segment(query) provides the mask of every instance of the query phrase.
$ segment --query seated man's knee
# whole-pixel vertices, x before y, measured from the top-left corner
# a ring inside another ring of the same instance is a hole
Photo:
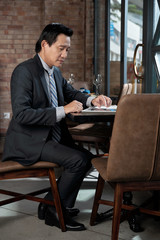
[[[87,170],[86,169],[88,170],[91,166],[91,162],[83,152],[81,152],[77,153],[77,154],[73,156],[72,164],[72,168],[78,168],[79,170],[83,169]]]

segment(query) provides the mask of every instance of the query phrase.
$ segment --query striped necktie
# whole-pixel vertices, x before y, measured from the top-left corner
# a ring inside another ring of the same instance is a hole
[[[51,75],[49,75],[50,90],[51,102],[53,107],[57,107],[58,106],[58,102],[57,93],[55,81],[52,73]],[[52,127],[52,139],[56,141],[57,142],[59,142],[61,138],[61,130],[60,125],[61,124],[57,123]]]

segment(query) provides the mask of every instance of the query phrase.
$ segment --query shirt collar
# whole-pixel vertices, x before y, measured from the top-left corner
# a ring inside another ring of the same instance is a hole
[[[48,66],[46,62],[44,62],[44,60],[40,57],[39,53],[38,55],[41,61],[43,68],[47,71],[49,75],[52,75],[54,70],[54,66],[51,68]]]

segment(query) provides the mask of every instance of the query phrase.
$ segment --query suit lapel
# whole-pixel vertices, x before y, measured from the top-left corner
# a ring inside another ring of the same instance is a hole
[[[53,72],[56,84],[57,92],[58,100],[58,104],[59,106],[63,106],[64,104],[63,88],[61,85],[62,85],[62,81],[57,71],[56,70],[55,68],[54,72]]]
[[[63,106],[64,104],[63,88],[62,83],[62,78],[56,69],[56,67],[54,71],[55,72],[53,72],[56,84],[58,100],[58,104],[59,106]],[[46,95],[50,104],[51,104],[50,97],[48,91],[47,85],[44,73],[44,69],[40,60],[38,56],[39,55],[35,55],[34,59],[38,65],[38,70],[40,78],[41,81]]]
[[[50,98],[48,90],[46,81],[44,71],[44,69],[40,60],[38,56],[39,55],[35,55],[34,60],[36,61],[38,68],[39,75],[42,85],[44,89],[44,91],[48,99],[48,100],[50,104]]]
[[[50,103],[50,97],[48,91],[46,80],[44,74],[44,70],[40,73],[40,77],[44,90],[49,101]]]

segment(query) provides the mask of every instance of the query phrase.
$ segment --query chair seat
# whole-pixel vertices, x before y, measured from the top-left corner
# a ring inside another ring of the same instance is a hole
[[[101,138],[105,138],[106,140],[107,136],[110,136],[111,134],[111,127],[109,127],[105,124],[107,123],[100,124],[100,123],[89,123],[85,124],[80,124],[74,127],[70,127],[69,130],[72,135],[88,136],[90,137],[92,136]]]
[[[36,190],[36,191],[28,193],[19,193],[14,191],[10,191],[3,189],[2,190],[3,184],[2,185],[0,190],[0,194],[6,195],[12,197],[0,201],[0,206],[26,199],[27,200],[45,203],[43,204],[55,205],[56,210],[59,218],[59,222],[62,232],[66,231],[66,228],[63,215],[58,189],[57,185],[56,176],[60,175],[60,173],[63,169],[63,167],[59,167],[59,165],[57,164],[45,161],[41,161],[34,164],[28,166],[24,166],[19,163],[15,161],[8,161],[2,162],[1,159],[1,154],[0,157],[0,180],[17,179],[29,178],[36,177],[48,177],[50,181],[50,187],[48,188]],[[54,202],[53,200],[48,200],[46,199],[41,197],[37,197],[37,195],[41,195],[51,190],[53,195]],[[56,175],[55,176],[55,167],[57,171]]]
[[[99,155],[99,144],[100,144],[102,149],[106,152],[108,151],[109,147],[110,138],[112,130],[112,126],[107,126],[107,124],[105,123],[89,123],[85,124],[80,124],[76,126],[72,127],[69,127],[69,131],[73,138],[75,142],[77,142],[83,146],[83,143],[87,143],[88,144],[88,148],[90,151],[90,144],[94,144],[96,149],[97,155]]]
[[[95,124],[93,123],[85,123],[83,124],[79,124],[71,128],[71,130],[76,132],[77,131],[83,131],[93,127]]]
[[[46,169],[54,167],[53,168],[59,167],[60,166],[54,163],[48,162],[43,161],[39,162],[38,162],[32,165],[26,166],[24,166],[17,162],[13,161],[9,161],[1,162],[0,160],[0,173],[16,171],[24,170],[29,169],[27,170],[36,169],[42,169],[46,168]]]

